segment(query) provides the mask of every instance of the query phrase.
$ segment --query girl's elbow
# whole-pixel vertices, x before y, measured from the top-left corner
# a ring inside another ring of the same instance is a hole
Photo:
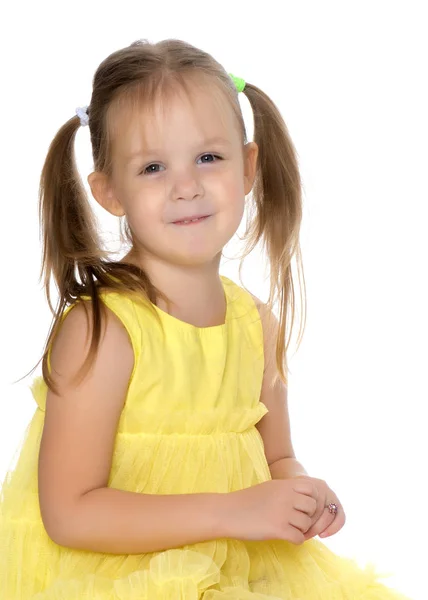
[[[65,511],[63,507],[62,509],[45,509],[41,511],[41,516],[44,528],[47,535],[56,545],[77,549],[77,538],[78,528],[76,525],[76,520],[71,511]]]

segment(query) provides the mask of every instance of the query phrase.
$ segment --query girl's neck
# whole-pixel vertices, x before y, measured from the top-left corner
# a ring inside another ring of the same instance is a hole
[[[227,305],[223,285],[219,275],[219,268],[220,256],[216,257],[212,263],[198,268],[167,264],[163,261],[153,260],[144,260],[144,266],[129,253],[120,262],[130,262],[143,268],[156,288],[163,292],[171,301],[170,306],[161,298],[155,303],[160,309],[183,321],[199,327],[210,327],[224,324]]]

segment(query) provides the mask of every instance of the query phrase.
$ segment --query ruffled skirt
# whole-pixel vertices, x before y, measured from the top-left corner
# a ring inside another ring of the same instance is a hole
[[[373,564],[361,569],[355,560],[336,555],[317,539],[313,538],[298,546],[286,541],[245,542],[232,539],[219,539],[154,553],[118,555],[71,549],[57,545],[46,534],[40,514],[37,485],[38,452],[43,426],[44,412],[37,410],[26,432],[15,468],[10,471],[3,484],[0,507],[0,596],[1,600],[247,600],[410,600],[380,582],[379,578],[389,575],[376,573]],[[260,435],[253,425],[261,416],[253,413],[236,420],[236,431],[204,433],[200,435],[188,431],[182,434],[121,431],[117,434],[109,486],[134,492],[159,494],[234,491],[271,479]]]

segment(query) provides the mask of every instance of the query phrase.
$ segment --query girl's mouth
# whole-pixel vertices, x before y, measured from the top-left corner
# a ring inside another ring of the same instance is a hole
[[[186,220],[173,222],[173,224],[180,225],[195,225],[209,218],[209,215],[206,216],[191,220]]]

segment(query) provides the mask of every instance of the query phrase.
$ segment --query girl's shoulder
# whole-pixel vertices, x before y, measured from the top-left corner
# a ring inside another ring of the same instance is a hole
[[[141,332],[141,317],[137,314],[136,301],[132,299],[131,295],[112,289],[98,287],[97,294],[101,308],[100,320],[102,332],[114,316],[123,326],[128,336],[134,351],[134,355],[139,356],[140,352]],[[93,298],[88,294],[83,294],[72,303],[65,308],[61,316],[61,322],[63,322],[69,313],[79,306],[79,313],[85,307],[89,320],[88,325],[92,331],[90,323],[93,319]],[[74,318],[78,318],[76,314]]]
[[[240,314],[249,313],[253,316],[260,316],[260,314],[263,310],[264,303],[249,291],[246,287],[223,275],[221,275],[225,291],[230,305]]]

